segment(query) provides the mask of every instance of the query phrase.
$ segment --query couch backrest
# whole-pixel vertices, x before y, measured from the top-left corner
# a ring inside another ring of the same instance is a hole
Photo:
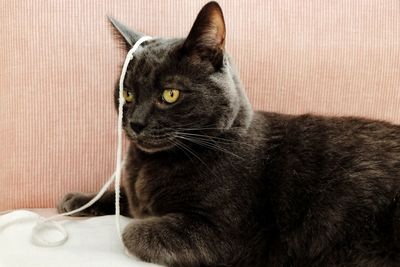
[[[79,1],[54,1],[48,0],[26,1],[17,0],[0,2],[0,189],[0,209],[31,207],[53,207],[58,199],[67,191],[97,191],[114,168],[116,114],[113,106],[112,93],[124,55],[112,38],[105,14],[112,14],[134,28],[150,35],[169,36],[186,36],[197,13],[206,1],[200,0],[145,0],[109,1],[105,0]],[[400,6],[398,0],[374,1],[323,0],[309,1],[281,0],[251,0],[243,1],[219,0],[225,14],[227,29],[227,48],[234,58],[253,106],[257,109],[297,114],[307,112],[335,115],[354,115],[400,122]]]

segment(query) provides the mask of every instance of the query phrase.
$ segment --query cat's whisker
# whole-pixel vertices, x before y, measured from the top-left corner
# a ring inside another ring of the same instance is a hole
[[[244,127],[232,127],[228,129],[224,128],[216,127],[201,127],[197,128],[173,128],[179,130],[195,131],[212,130],[219,130],[226,131],[232,129],[241,129]]]
[[[180,140],[175,140],[176,143],[180,148],[185,150],[191,154],[199,160],[210,172],[212,174],[217,178],[219,177],[209,168],[209,167],[193,150],[182,142],[178,141]]]
[[[190,131],[196,131],[213,130],[227,130],[224,128],[173,128],[173,130],[180,131],[180,132],[190,134],[186,131],[192,132]],[[239,126],[238,126],[236,127],[232,127],[228,129],[230,129],[239,130],[244,128]],[[261,140],[269,140],[269,138],[265,138],[265,137],[260,136],[256,139]],[[197,134],[195,133],[190,133],[193,134]],[[210,136],[212,135],[207,135]]]
[[[159,139],[166,139],[172,136],[172,134],[170,133],[166,133],[168,134],[147,134],[148,137]]]
[[[193,161],[192,157],[188,154],[187,155],[187,150],[183,147],[181,145],[179,141],[175,139],[171,139],[169,140],[171,144],[172,144],[181,150],[189,159],[189,160],[193,162]]]
[[[211,140],[219,143],[230,144],[237,144],[244,145],[252,147],[256,147],[254,145],[247,143],[231,139],[224,138],[220,137],[213,136],[201,134],[188,133],[184,132],[179,132],[177,133],[183,136],[194,137],[200,138],[198,139]]]
[[[214,143],[209,142],[205,140],[202,140],[194,138],[190,138],[182,136],[177,136],[175,137],[179,138],[195,143],[204,147],[205,147],[221,151],[222,152],[229,154],[238,158],[244,160],[244,158],[239,156],[236,154]]]

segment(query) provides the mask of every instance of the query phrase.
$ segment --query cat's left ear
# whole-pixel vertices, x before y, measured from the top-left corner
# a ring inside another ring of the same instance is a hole
[[[143,36],[144,36],[142,33],[133,31],[127,26],[122,23],[111,16],[107,15],[108,20],[109,20],[112,25],[117,38],[122,41],[128,50],[135,44],[137,40],[138,40]]]
[[[210,2],[202,8],[197,17],[188,36],[185,41],[183,47],[186,52],[191,56],[196,56],[202,60],[208,60],[216,67],[222,66],[223,54],[225,47],[225,40],[226,32],[224,19],[221,7],[215,2]]]

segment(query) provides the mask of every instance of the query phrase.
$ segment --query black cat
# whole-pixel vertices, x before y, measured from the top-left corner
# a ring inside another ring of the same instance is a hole
[[[263,266],[400,266],[399,248],[400,212],[397,199],[400,183],[400,127],[388,123],[364,119],[307,115],[295,116],[253,111],[242,87],[239,78],[225,49],[225,25],[222,12],[217,2],[209,2],[200,12],[187,38],[183,39],[156,38],[144,43],[135,55],[129,66],[125,83],[124,129],[131,142],[127,156],[125,185],[122,198],[123,214],[141,219],[129,224],[124,230],[123,239],[128,251],[144,260],[169,266]],[[101,200],[81,215],[100,215],[114,213],[114,192],[109,192]],[[72,210],[86,203],[93,196],[76,193],[67,195],[59,205],[59,212]],[[129,49],[141,36],[115,20],[110,20],[122,36]],[[118,87],[114,99],[118,105]]]

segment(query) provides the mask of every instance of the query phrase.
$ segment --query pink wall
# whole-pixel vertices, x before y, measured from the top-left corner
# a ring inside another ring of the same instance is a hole
[[[105,15],[110,13],[136,29],[151,35],[168,36],[185,36],[204,1],[165,0],[93,1],[52,1],[48,0],[28,1],[0,1],[0,4],[0,190],[0,209],[28,207],[51,207],[66,191],[96,191],[112,171],[114,166],[116,114],[113,109],[112,92],[124,55],[112,38]],[[400,4],[398,0],[376,1],[319,0],[315,1],[273,0],[268,1],[256,0],[241,1],[221,0],[227,26],[227,48],[235,58],[246,89],[255,108],[290,113],[311,112],[325,114],[366,116],[400,123]]]

